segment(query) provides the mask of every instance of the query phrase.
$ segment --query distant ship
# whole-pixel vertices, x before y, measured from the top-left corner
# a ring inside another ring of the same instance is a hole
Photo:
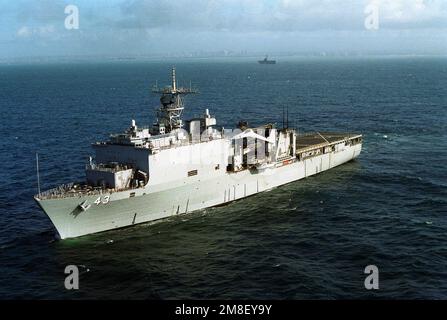
[[[258,63],[263,64],[276,64],[276,60],[268,60],[268,55],[266,55],[266,56],[263,60],[259,60]]]
[[[133,119],[129,128],[121,133],[111,135],[108,141],[96,142],[92,146],[96,154],[95,160],[90,156],[85,168],[86,181],[78,183],[72,183],[42,192],[38,191],[34,198],[53,223],[62,239],[75,237],[128,226],[186,213],[235,201],[324,171],[349,161],[359,156],[362,146],[362,135],[349,133],[328,133],[320,132],[301,134],[290,128],[284,119],[282,129],[270,124],[249,128],[247,121],[240,121],[236,129],[229,129],[216,126],[217,122],[207,108],[202,116],[183,122],[182,115],[184,108],[183,95],[199,93],[194,88],[177,87],[173,68],[171,85],[163,88],[154,87],[152,91],[161,95],[160,105],[157,109],[157,120],[152,127],[139,127]]]

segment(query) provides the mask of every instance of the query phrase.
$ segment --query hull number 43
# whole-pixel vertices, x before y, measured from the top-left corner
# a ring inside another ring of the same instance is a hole
[[[103,204],[107,204],[109,201],[110,197],[111,196],[107,195],[103,197],[99,197],[93,202],[97,205]]]

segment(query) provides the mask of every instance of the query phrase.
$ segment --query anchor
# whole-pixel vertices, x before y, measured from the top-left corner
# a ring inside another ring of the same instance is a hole
[[[79,207],[83,210],[81,211],[86,211],[92,206],[86,202],[88,201],[86,200],[80,204],[79,203]]]

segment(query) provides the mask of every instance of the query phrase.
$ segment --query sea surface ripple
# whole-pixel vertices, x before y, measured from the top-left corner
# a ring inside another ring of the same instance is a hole
[[[447,299],[447,293],[447,79],[447,58],[372,58],[352,59],[292,58],[273,65],[261,65],[246,59],[235,60],[129,61],[93,63],[65,63],[0,66],[0,107],[2,116],[0,135],[0,299],[79,299],[168,299],[181,298],[214,299],[342,299],[365,298]],[[154,223],[67,240],[59,241],[49,220],[32,200],[36,192],[35,153],[39,151],[42,189],[83,178],[84,163],[91,153],[90,144],[128,127],[132,118],[139,124],[152,124],[158,100],[149,90],[155,80],[168,84],[170,68],[175,62],[180,83],[189,84],[189,79],[202,93],[186,99],[186,118],[201,114],[208,107],[221,126],[232,127],[242,118],[254,126],[268,122],[281,123],[283,106],[289,106],[290,124],[302,131],[341,131],[358,132],[364,135],[363,151],[358,159],[324,173],[221,207],[208,209]],[[64,289],[64,267],[71,264],[80,266],[80,290],[70,291]],[[372,263],[380,269],[380,289],[372,292],[364,288],[364,268]]]

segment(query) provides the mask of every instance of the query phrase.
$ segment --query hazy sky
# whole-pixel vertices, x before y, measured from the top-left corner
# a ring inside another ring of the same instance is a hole
[[[0,58],[39,56],[109,55],[113,56],[157,54],[224,50],[258,52],[340,52],[419,54],[447,54],[447,0],[148,0],[0,0]],[[66,16],[64,9],[69,3],[79,7],[79,30],[66,30],[64,23]],[[366,7],[373,3],[379,10],[379,30],[365,29]]]

